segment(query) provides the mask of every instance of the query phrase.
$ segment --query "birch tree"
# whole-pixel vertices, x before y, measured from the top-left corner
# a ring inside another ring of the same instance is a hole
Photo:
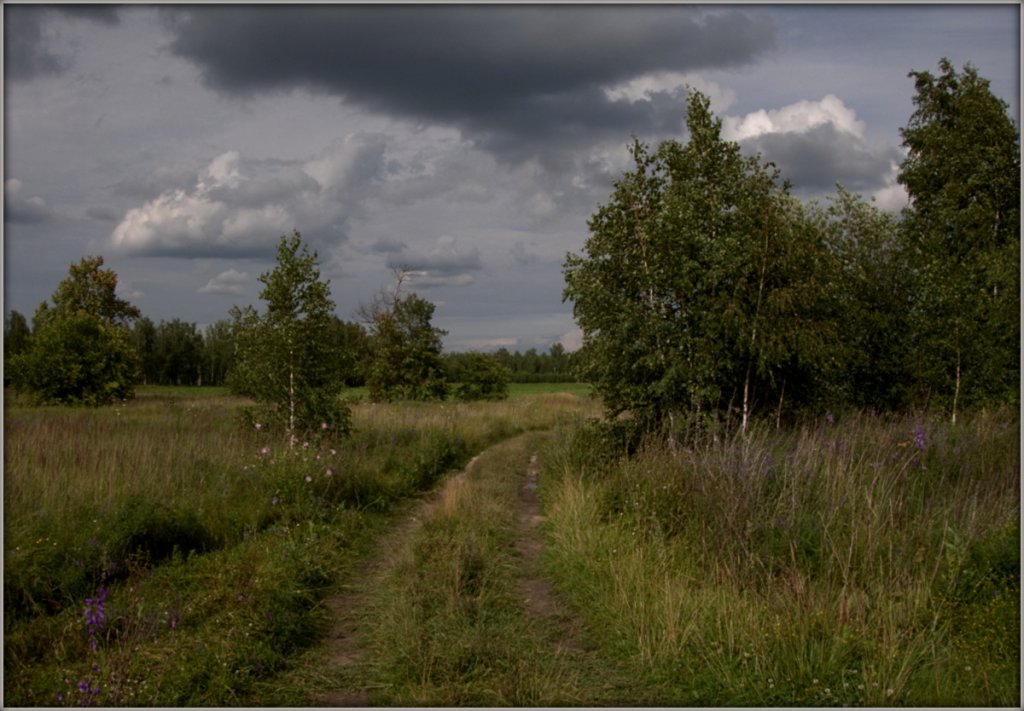
[[[582,352],[584,375],[602,396],[610,417],[627,411],[645,427],[666,430],[672,443],[684,422],[696,424],[737,411],[744,431],[754,410],[778,405],[787,372],[813,370],[827,355],[828,318],[819,318],[817,264],[824,254],[821,241],[773,167],[741,153],[738,145],[721,138],[721,123],[710,111],[708,98],[694,90],[688,103],[689,142],[663,141],[654,153],[637,140],[631,146],[635,167],[616,182],[610,202],[600,206],[587,224],[591,232],[581,255],[566,255],[564,299],[570,300],[585,341]]]
[[[294,437],[303,432],[329,430],[347,433],[350,422],[350,410],[340,401],[340,383],[336,365],[339,361],[331,347],[331,321],[334,304],[330,297],[329,283],[321,280],[315,252],[311,254],[303,244],[299,232],[295,230],[290,237],[282,236],[277,251],[277,267],[260,275],[259,280],[264,286],[259,296],[266,304],[266,313],[260,314],[252,307],[232,308],[232,329],[236,347],[236,362],[227,380],[235,392],[253,397],[261,406],[260,415],[267,423],[279,425]]]
[[[916,87],[915,110],[902,134],[907,152],[898,176],[911,198],[903,223],[905,237],[912,249],[920,287],[915,308],[915,366],[933,401],[947,407],[955,424],[959,409],[972,403],[1018,400],[1020,319],[1019,312],[1020,170],[1019,131],[1009,116],[1007,104],[990,92],[989,83],[969,64],[959,73],[948,59],[940,60],[940,76],[923,71],[911,71]]]

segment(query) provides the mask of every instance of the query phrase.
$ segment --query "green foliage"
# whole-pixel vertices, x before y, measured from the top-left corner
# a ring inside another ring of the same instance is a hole
[[[446,332],[431,325],[435,305],[413,293],[402,297],[400,289],[403,278],[400,274],[395,290],[390,294],[379,296],[375,304],[368,308],[365,315],[369,323],[372,355],[366,381],[371,399],[376,401],[444,399],[447,393],[444,363],[441,358],[442,339]]]
[[[116,296],[117,276],[112,270],[102,269],[103,257],[89,257],[70,267],[69,276],[60,283],[53,296],[53,308],[44,302],[37,311],[30,346],[10,361],[12,383],[20,390],[28,390],[40,403],[103,405],[132,396],[137,364],[137,358],[126,322],[140,314],[135,307]]]
[[[908,305],[912,303],[915,290],[907,253],[899,229],[899,224],[893,216],[839,186],[836,193],[821,216],[826,243],[836,265],[830,291],[837,296],[837,319],[842,325],[837,338],[844,354],[842,374],[833,382],[835,405],[886,411],[897,410],[910,403],[914,374],[908,353],[912,331]]]
[[[232,309],[232,332],[237,348],[237,359],[229,378],[229,384],[235,392],[253,397],[260,406],[251,419],[293,434],[325,430],[346,434],[350,424],[350,412],[339,396],[341,380],[331,341],[332,311],[334,307],[327,281],[321,281],[315,252],[311,255],[302,243],[300,234],[295,230],[291,237],[282,236],[278,245],[276,269],[260,275],[259,280],[264,286],[259,297],[267,303],[266,313],[260,316],[252,307]]]
[[[740,408],[745,423],[751,410],[781,407],[785,393],[792,399],[811,397],[797,386],[810,383],[833,362],[834,323],[827,303],[821,299],[830,274],[819,266],[827,257],[818,231],[769,165],[741,156],[739,145],[721,139],[721,122],[712,116],[707,98],[692,91],[688,110],[689,143],[664,141],[653,154],[637,140],[631,148],[636,167],[616,183],[611,202],[600,207],[588,224],[591,232],[583,255],[568,255],[565,263],[566,299],[573,301],[574,315],[584,334],[583,374],[603,398],[611,416],[628,410],[648,427],[679,431],[678,420]]]
[[[30,347],[31,331],[25,316],[19,312],[12,310],[5,322],[4,335],[4,354],[5,364],[11,358],[24,352]]]
[[[954,414],[965,405],[996,402],[1017,402],[1019,395],[1019,327],[1020,159],[1018,130],[1008,115],[1006,103],[991,94],[988,84],[969,63],[959,74],[947,59],[942,59],[938,78],[925,71],[910,72],[915,81],[915,110],[902,134],[908,153],[900,168],[899,179],[909,193],[911,203],[904,217],[903,229],[913,249],[919,292],[914,311],[916,341],[913,345],[914,366],[926,395]]]
[[[508,386],[510,374],[495,357],[483,353],[471,352],[459,355],[456,359],[457,365],[452,380],[459,383],[455,391],[455,397],[460,400],[499,400],[507,398],[509,394]]]

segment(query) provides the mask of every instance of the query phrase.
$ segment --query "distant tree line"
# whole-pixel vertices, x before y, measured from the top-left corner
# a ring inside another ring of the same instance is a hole
[[[225,386],[235,359],[235,348],[231,319],[222,319],[201,329],[197,325],[176,318],[155,324],[148,316],[139,316],[129,329],[131,344],[137,357],[137,368],[134,385]],[[561,343],[554,343],[546,352],[531,348],[523,352],[503,348],[484,354],[505,370],[508,383],[548,383],[571,382],[578,380],[575,353],[567,352]],[[370,333],[361,322],[344,320],[332,314],[326,326],[332,357],[338,364],[338,382],[343,387],[365,387],[371,363]],[[25,316],[16,310],[11,310],[5,323],[4,357],[7,364],[11,357],[27,350],[33,330]],[[459,383],[464,376],[467,361],[478,355],[475,351],[442,353],[441,361],[447,383]],[[11,373],[8,366],[7,379],[9,384]]]
[[[325,427],[347,428],[347,413],[337,396],[346,387],[367,386],[371,398],[378,401],[409,399],[495,399],[507,396],[509,380],[532,382],[570,379],[571,358],[558,343],[543,355],[532,349],[524,353],[441,353],[444,331],[431,325],[435,305],[414,293],[402,293],[405,274],[396,273],[396,285],[359,309],[360,322],[348,322],[336,317],[328,283],[320,278],[316,254],[310,254],[297,231],[280,239],[276,268],[259,276],[266,309],[232,307],[228,317],[199,330],[195,324],[176,319],[156,323],[116,296],[117,275],[104,267],[102,257],[87,257],[71,268],[50,301],[41,304],[30,326],[23,314],[12,310],[4,325],[5,382],[34,395],[39,402],[100,405],[132,396],[134,385],[230,386],[231,391],[254,398],[261,406],[250,413],[253,419],[291,431],[317,423]]]

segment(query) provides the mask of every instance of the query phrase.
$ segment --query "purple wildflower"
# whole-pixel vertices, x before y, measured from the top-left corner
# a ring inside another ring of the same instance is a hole
[[[105,611],[105,602],[108,591],[107,587],[102,587],[95,598],[87,598],[85,601],[85,608],[83,612],[85,623],[89,637],[89,644],[91,649],[96,650],[98,645],[96,637],[96,633],[102,629],[107,619],[107,615]]]
[[[914,434],[914,442],[916,447],[920,450],[924,450],[926,447],[926,440],[924,431],[922,425],[918,424],[915,429]]]

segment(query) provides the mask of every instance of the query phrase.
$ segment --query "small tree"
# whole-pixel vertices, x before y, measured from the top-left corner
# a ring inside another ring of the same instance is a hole
[[[256,415],[263,421],[283,428],[294,437],[300,432],[329,429],[346,434],[350,426],[350,411],[340,399],[335,356],[331,348],[329,333],[333,307],[328,282],[321,281],[315,252],[311,255],[302,243],[300,234],[296,229],[291,237],[281,236],[277,253],[277,268],[258,277],[264,287],[259,296],[267,305],[266,314],[260,315],[251,307],[232,307],[232,330],[238,358],[229,376],[229,384],[235,392],[253,397],[262,407]]]
[[[460,400],[498,400],[507,399],[509,392],[508,385],[511,373],[494,357],[480,352],[464,353],[458,363],[457,377],[459,384],[455,391],[455,397]]]
[[[401,287],[405,277],[404,273],[398,273],[394,290],[389,294],[381,293],[371,306],[362,308],[363,317],[369,324],[372,354],[366,381],[372,399],[376,401],[444,399],[447,393],[445,370],[442,360],[442,339],[446,332],[431,325],[435,305],[413,293],[401,296]]]
[[[137,367],[136,353],[132,345],[128,322],[140,315],[138,309],[116,295],[117,276],[112,270],[102,269],[103,257],[86,257],[69,269],[69,276],[60,283],[52,298],[53,307],[43,302],[35,314],[30,348],[11,360],[12,382],[18,389],[30,391],[42,403],[101,405],[132,396]]]

